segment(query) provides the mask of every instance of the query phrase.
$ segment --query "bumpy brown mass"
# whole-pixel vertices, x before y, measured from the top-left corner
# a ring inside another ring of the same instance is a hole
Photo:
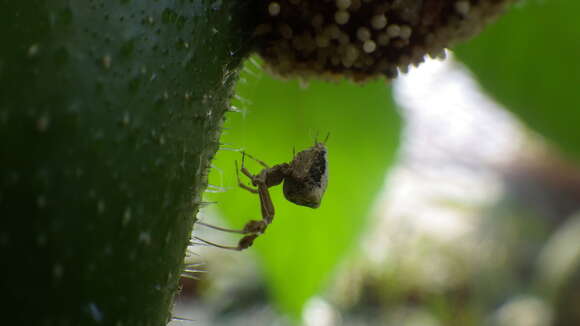
[[[298,77],[306,79],[313,77],[335,80],[344,77],[360,81],[382,76],[393,78],[401,71],[405,72],[410,64],[417,65],[423,62],[425,54],[434,57],[444,56],[444,49],[456,42],[475,34],[510,3],[515,0],[261,0],[261,22],[255,29],[258,51],[265,61],[267,68],[275,74],[284,77]]]
[[[311,180],[316,187],[322,187],[322,179],[326,171],[326,151],[319,151],[314,159],[313,163],[308,172],[309,178],[307,179]]]

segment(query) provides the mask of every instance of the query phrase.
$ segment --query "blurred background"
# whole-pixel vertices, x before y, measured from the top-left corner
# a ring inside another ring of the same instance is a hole
[[[293,150],[299,151],[330,134],[328,142],[329,186],[319,209],[296,206],[283,199],[281,187],[270,188],[276,210],[274,221],[249,250],[239,252],[192,244],[182,282],[183,291],[175,306],[173,325],[434,325],[512,325],[517,326],[580,325],[580,101],[580,24],[572,15],[580,11],[580,3],[565,0],[519,2],[511,11],[477,38],[455,49],[444,59],[431,59],[390,83],[381,80],[363,86],[345,82],[335,84],[276,80],[263,71],[257,57],[246,61],[223,131],[221,148],[213,162],[205,206],[197,216],[201,222],[240,229],[248,220],[261,218],[258,197],[237,187],[234,162],[240,160],[242,150],[272,165],[291,161]],[[197,225],[193,235],[224,245],[235,245],[240,238]],[[257,174],[262,167],[247,160],[248,169]]]

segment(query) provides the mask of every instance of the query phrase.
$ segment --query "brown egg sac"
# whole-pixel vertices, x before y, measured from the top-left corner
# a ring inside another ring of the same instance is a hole
[[[503,11],[507,5],[516,0],[260,0],[260,21],[254,32],[257,50],[264,60],[266,69],[281,77],[318,78],[336,80],[345,77],[360,82],[383,76],[391,79],[396,77],[399,71],[406,72],[410,64],[417,65],[424,61],[425,55],[442,58],[445,54],[444,49],[479,32],[487,23]]]

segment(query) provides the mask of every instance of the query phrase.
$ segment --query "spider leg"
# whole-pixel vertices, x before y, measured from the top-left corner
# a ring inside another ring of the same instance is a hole
[[[242,230],[230,229],[216,226],[199,221],[195,223],[221,231],[226,232],[242,234],[246,235],[239,241],[238,246],[226,246],[218,244],[196,237],[193,238],[204,243],[218,248],[241,251],[250,247],[255,239],[261,234],[264,233],[268,225],[272,222],[274,215],[274,206],[271,199],[268,188],[265,184],[259,184],[258,189],[262,218],[262,220],[252,220],[248,221]]]
[[[237,161],[235,161],[236,173],[238,183],[239,187],[243,188],[243,189],[247,190],[252,193],[258,193],[258,190],[250,187],[245,184],[241,182],[239,174],[239,170],[238,168]],[[248,176],[249,172],[249,171],[246,170],[245,172],[243,171],[246,176]],[[250,178],[253,179],[253,175],[252,177],[250,173]],[[245,169],[244,166],[243,169]],[[245,173],[248,172],[248,174]]]
[[[212,246],[223,249],[240,251],[246,249],[252,245],[253,244],[253,240],[258,236],[256,235],[250,235],[245,237],[240,240],[237,246],[231,246],[221,245],[198,237],[194,237],[195,240],[199,241],[204,244]]]
[[[259,195],[262,220],[251,220],[247,222],[242,230],[238,230],[219,227],[201,222],[197,222],[198,224],[221,231],[233,233],[244,234],[245,236],[240,239],[237,246],[227,246],[215,243],[196,237],[195,239],[205,244],[224,249],[240,251],[249,248],[257,237],[265,231],[267,227],[272,221],[275,213],[273,204],[269,192],[265,176],[267,172],[263,172],[258,176],[253,175],[244,167],[245,159],[245,152],[243,152],[242,161],[242,168],[238,169],[237,161],[235,162],[238,185],[242,188]],[[245,175],[252,180],[257,189],[252,188],[242,183],[239,176],[239,170]],[[265,168],[270,169],[265,163],[248,155],[251,158],[262,164]],[[281,179],[276,184],[280,184]],[[275,171],[279,170],[275,167]]]
[[[194,236],[193,239],[194,239],[201,242],[201,243],[219,248],[223,249],[234,250],[238,250],[238,247],[221,245],[207,240],[205,240],[196,236]],[[195,244],[194,242],[193,244]]]
[[[245,175],[253,181],[254,181],[254,177],[255,178],[246,168],[242,166],[241,170],[244,175]]]
[[[275,211],[273,203],[270,196],[268,188],[266,185],[260,184],[258,187],[258,192],[260,199],[260,204],[262,217],[265,223],[270,224],[274,217]]]
[[[258,193],[258,190],[257,190],[246,185],[242,183],[239,183],[239,186],[244,189],[247,190],[252,193]]]
[[[195,223],[201,225],[221,231],[233,233],[245,234],[247,233],[243,230],[238,230],[225,228],[216,226],[202,222],[198,221]]]
[[[225,232],[235,233],[242,234],[260,234],[264,232],[268,224],[263,220],[250,220],[246,224],[242,230],[232,229],[216,226],[199,221],[195,222],[197,224],[214,229]]]
[[[245,166],[245,155],[248,155],[244,152],[242,152],[242,166],[240,170],[241,170],[243,174],[247,176],[253,183],[255,179],[255,177]],[[236,166],[236,171],[238,171],[237,165],[237,161],[235,162]]]
[[[246,155],[260,164],[264,167],[267,168],[271,168],[266,163],[256,158],[251,155],[246,153],[247,152],[242,152],[243,156],[242,161],[243,163],[243,159]],[[242,163],[242,168],[244,167]]]
[[[251,233],[240,239],[237,246],[228,246],[219,244],[194,236],[193,238],[198,241],[202,242],[204,244],[212,246],[223,249],[240,251],[248,248],[252,245],[254,240],[262,233],[265,231],[266,225],[263,221],[250,221],[245,226],[244,230],[232,230],[219,227],[199,222],[198,223],[205,226],[219,230],[229,232],[243,233],[244,234]]]

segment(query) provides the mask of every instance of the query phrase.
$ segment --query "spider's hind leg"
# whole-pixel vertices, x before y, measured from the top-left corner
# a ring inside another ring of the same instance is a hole
[[[206,227],[208,227],[217,230],[232,233],[246,234],[245,230],[238,230],[225,228],[217,226],[216,226],[199,221],[198,221],[195,223]]]
[[[196,221],[196,225],[197,224],[217,230],[225,232],[243,234],[260,234],[264,232],[268,224],[263,220],[251,220],[247,222],[242,230],[232,229],[216,226],[199,221]]]
[[[223,249],[240,251],[248,248],[252,245],[254,240],[258,235],[257,234],[253,234],[244,237],[239,241],[237,246],[231,246],[221,245],[198,237],[194,237],[194,239],[202,243],[203,244],[212,246]]]
[[[236,250],[240,251],[249,248],[257,237],[264,232],[268,224],[263,220],[252,220],[247,222],[243,230],[237,230],[220,227],[198,221],[196,223],[207,227],[226,232],[244,234],[245,236],[240,239],[237,246],[228,246],[219,244],[194,236],[194,239],[204,244],[213,246],[218,248],[232,250]]]

